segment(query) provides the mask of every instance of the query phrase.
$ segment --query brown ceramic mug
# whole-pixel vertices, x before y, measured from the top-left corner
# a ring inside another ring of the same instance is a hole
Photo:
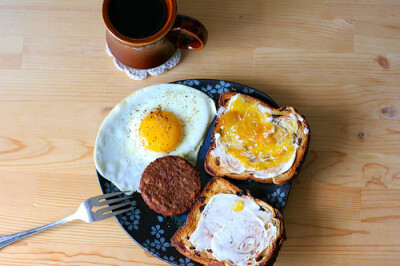
[[[170,59],[177,49],[194,50],[199,50],[203,48],[207,40],[208,33],[205,27],[196,19],[186,16],[177,14],[177,7],[176,0],[104,0],[102,11],[103,19],[107,29],[106,34],[106,39],[108,47],[115,58],[122,63],[130,67],[140,69],[150,69],[161,65]]]

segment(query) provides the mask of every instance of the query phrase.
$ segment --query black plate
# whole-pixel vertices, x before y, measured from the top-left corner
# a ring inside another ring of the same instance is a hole
[[[175,265],[201,265],[180,254],[171,244],[171,239],[174,234],[185,222],[188,213],[172,217],[160,215],[148,208],[142,199],[139,193],[134,193],[132,206],[135,208],[132,211],[116,216],[116,220],[130,237],[143,248],[153,255],[166,262]],[[277,109],[278,106],[270,97],[259,91],[244,85],[220,80],[198,79],[194,80],[183,80],[172,83],[184,84],[202,91],[213,98],[216,104],[221,93],[224,92],[235,91],[249,95],[262,100]],[[264,184],[253,181],[244,181],[229,179],[228,180],[244,191],[248,189],[253,196],[265,201],[282,212],[286,203],[291,185],[290,183],[285,185]],[[200,150],[197,163],[197,168],[201,174],[202,187],[204,187],[211,178],[205,171],[203,166],[206,154],[208,150],[214,121],[208,131],[203,145]],[[100,185],[103,193],[109,193],[119,191],[112,183],[104,178],[97,172]]]

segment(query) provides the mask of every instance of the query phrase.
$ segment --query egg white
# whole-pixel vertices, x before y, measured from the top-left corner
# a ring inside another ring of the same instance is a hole
[[[184,85],[176,84],[157,84],[134,92],[115,107],[104,120],[98,132],[94,152],[95,165],[100,174],[111,182],[122,191],[139,191],[141,175],[149,163],[160,157],[167,155],[174,155],[183,157],[195,165],[198,153],[204,139],[206,131],[216,114],[216,109],[213,100],[201,91]],[[179,118],[183,127],[183,135],[181,141],[175,149],[167,153],[150,151],[142,143],[138,134],[140,125],[143,118],[152,111],[158,109],[170,112]]]

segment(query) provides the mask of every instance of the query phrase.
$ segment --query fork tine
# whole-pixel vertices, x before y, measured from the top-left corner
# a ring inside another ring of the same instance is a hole
[[[115,216],[126,212],[131,210],[135,209],[135,207],[131,207],[129,208],[124,209],[117,211],[108,213],[108,214],[103,215],[102,213],[97,213],[97,211],[95,215],[96,217],[96,221],[102,220],[107,218]]]
[[[105,199],[116,196],[121,195],[127,191],[119,191],[121,192],[117,192],[105,194],[97,196],[90,198],[90,199],[94,200],[98,200]]]
[[[100,209],[95,212],[96,215],[98,213],[102,214],[106,212],[115,210],[122,207],[126,206],[132,203],[133,202],[125,202],[127,203],[123,203],[114,205],[104,208]]]
[[[109,204],[111,204],[122,201],[129,199],[130,199],[130,196],[128,196],[126,197],[113,199],[109,199],[104,201],[98,202],[96,202],[94,206],[98,206],[97,207]]]
[[[90,198],[85,201],[90,202],[91,206],[93,206],[97,207],[105,205],[102,200],[107,200],[109,198],[121,195],[128,191],[123,191],[121,192],[117,192],[106,194],[101,195]]]

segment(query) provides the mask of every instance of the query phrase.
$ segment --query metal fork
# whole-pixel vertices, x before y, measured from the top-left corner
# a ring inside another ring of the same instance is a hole
[[[93,197],[86,200],[82,202],[77,211],[73,214],[65,218],[55,222],[39,227],[25,231],[9,235],[0,236],[0,248],[1,248],[16,241],[31,235],[61,224],[74,220],[79,219],[88,223],[99,221],[128,211],[134,209],[134,207],[130,207],[119,210],[118,209],[128,205],[132,202],[127,202],[109,206],[104,208],[101,208],[93,212],[92,209],[94,207],[99,207],[110,204],[117,203],[130,198],[129,196],[121,198],[122,197],[111,199],[112,198],[121,195],[126,192],[116,192],[114,193],[106,194]]]

